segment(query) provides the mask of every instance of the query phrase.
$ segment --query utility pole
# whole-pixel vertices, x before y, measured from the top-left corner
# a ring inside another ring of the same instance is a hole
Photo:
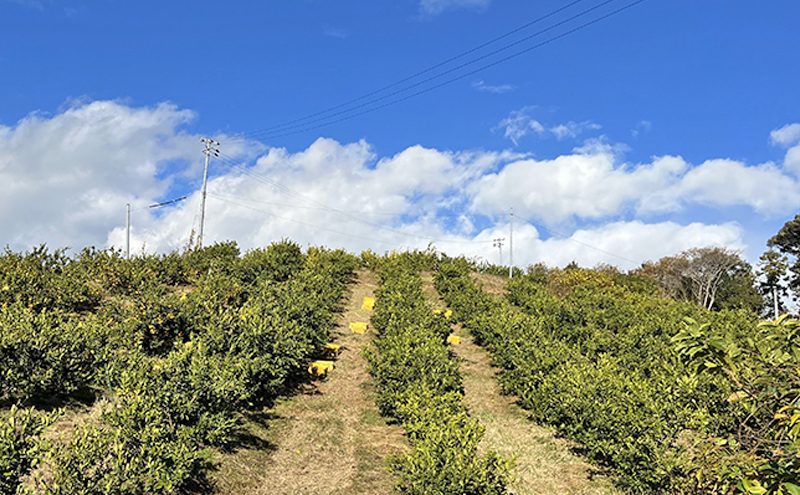
[[[505,238],[497,238],[493,240],[493,247],[497,247],[499,249],[500,259],[500,266],[502,266],[502,247],[505,240]]]
[[[509,250],[509,256],[510,260],[509,271],[509,279],[513,278],[513,220],[514,218],[513,207],[511,207],[510,212],[510,227]]]
[[[127,203],[127,210],[126,233],[126,260],[130,260],[130,229],[131,231],[130,214],[131,210],[130,207],[130,203]]]
[[[219,151],[216,147],[221,144],[217,141],[207,138],[201,138],[201,140],[205,145],[203,152],[205,155],[205,165],[202,190],[201,205],[201,212],[200,227],[197,247],[202,248],[204,229],[205,206],[207,193],[207,184],[209,164],[210,157],[212,154],[217,157],[219,156]]]

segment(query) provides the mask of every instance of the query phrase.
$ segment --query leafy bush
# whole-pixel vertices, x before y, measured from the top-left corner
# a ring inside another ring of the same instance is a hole
[[[55,440],[43,469],[37,470],[22,491],[40,494],[171,494],[185,490],[191,480],[201,478],[210,466],[211,447],[229,445],[238,427],[237,413],[261,401],[269,401],[303,375],[309,361],[330,339],[333,317],[358,260],[344,251],[313,248],[304,255],[294,243],[286,241],[241,257],[235,243],[225,243],[182,255],[144,256],[125,261],[117,252],[85,250],[74,260],[60,259],[55,265],[40,268],[47,284],[54,269],[75,274],[78,293],[89,287],[103,295],[102,301],[77,315],[77,306],[31,305],[29,300],[15,300],[0,308],[0,395],[25,400],[56,394],[66,394],[87,386],[104,391],[106,401],[101,418],[86,420],[66,439]],[[7,465],[23,466],[14,472],[27,470],[31,464],[17,455]],[[30,255],[15,255],[25,267]],[[193,287],[177,286],[189,282]]]
[[[0,397],[9,396],[26,401],[32,399],[69,394],[92,384],[97,363],[101,361],[103,352],[97,329],[74,317],[67,317],[50,311],[37,314],[15,304],[0,310]]]
[[[773,322],[763,322],[755,332],[743,339],[687,318],[685,328],[673,338],[677,350],[698,373],[721,375],[737,390],[728,398],[734,405],[732,413],[738,427],[725,441],[716,446],[715,458],[723,458],[719,476],[737,482],[738,488],[747,493],[800,493],[800,374],[797,367],[800,362],[800,322],[784,316]],[[743,459],[738,463],[725,462],[725,457]]]
[[[38,438],[41,433],[52,421],[53,417],[34,412],[33,408],[21,410],[13,405],[9,412],[0,416],[0,494],[14,494],[19,486],[22,478],[30,472],[31,468],[35,467],[41,454],[42,446]]]
[[[434,315],[424,296],[420,279],[416,271],[422,264],[412,255],[393,255],[381,261],[379,273],[382,285],[376,292],[377,308],[371,320],[379,335],[372,348],[365,353],[379,391],[377,403],[382,413],[396,419],[407,430],[413,450],[409,453],[391,458],[390,467],[398,476],[397,488],[402,493],[424,495],[452,493],[475,494],[506,494],[511,463],[492,452],[479,456],[477,449],[484,430],[477,420],[469,416],[463,403],[463,392],[458,360],[450,354],[446,342],[450,329],[448,321],[440,315]]]
[[[97,289],[88,285],[80,272],[61,249],[49,254],[47,247],[42,245],[24,254],[15,253],[6,248],[4,253],[0,256],[0,306],[19,304],[35,312],[39,312],[50,309],[66,312],[76,312],[91,309],[99,302],[100,295]]]
[[[299,245],[289,240],[282,240],[281,242],[271,244],[265,249],[257,249],[251,250],[244,254],[239,263],[239,278],[246,284],[255,285],[264,280],[270,280],[274,282],[284,282],[291,278],[303,268],[306,260]]]
[[[697,492],[710,485],[723,494],[733,485],[715,474],[722,460],[708,447],[725,438],[737,428],[729,398],[734,390],[721,376],[695,375],[676,353],[671,338],[680,331],[682,318],[692,315],[708,319],[712,327],[741,337],[754,323],[754,314],[734,312],[706,313],[692,304],[663,300],[618,284],[613,275],[575,268],[559,272],[550,272],[544,279],[539,272],[510,280],[508,299],[522,310],[482,292],[469,277],[469,264],[461,260],[444,260],[436,277],[437,288],[479,342],[492,352],[494,362],[504,370],[500,380],[505,390],[518,396],[537,421],[555,426],[580,443],[589,459],[617,470],[620,484],[635,493],[676,493]]]

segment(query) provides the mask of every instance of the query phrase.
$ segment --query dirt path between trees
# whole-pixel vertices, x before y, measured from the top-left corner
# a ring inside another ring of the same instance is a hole
[[[491,366],[491,358],[485,350],[475,344],[469,332],[458,323],[454,328],[454,333],[460,337],[460,343],[452,348],[453,352],[464,360],[461,365],[465,394],[465,402],[471,415],[479,420],[486,428],[480,448],[493,450],[507,457],[516,456],[516,479],[510,488],[515,495],[569,494],[582,495],[619,494],[606,477],[594,471],[593,467],[580,457],[573,453],[570,442],[557,436],[552,429],[539,426],[530,420],[527,412],[516,404],[518,398],[503,394],[497,380],[498,369]],[[503,293],[505,283],[502,278],[481,275],[479,281],[488,292],[498,295]],[[438,308],[445,307],[434,287],[431,275],[426,273],[422,275],[426,293]]]
[[[369,322],[371,311],[361,309],[363,297],[372,297],[377,284],[377,278],[369,271],[361,270],[356,273],[356,283],[349,287],[349,297],[333,333],[334,343],[341,345],[342,352],[335,361],[335,367],[324,380],[316,381],[291,398],[286,399],[260,414],[251,416],[246,426],[251,439],[235,452],[222,455],[220,469],[215,479],[216,493],[231,495],[247,494],[276,495],[315,494],[362,494],[379,495],[392,493],[394,478],[385,468],[385,456],[403,451],[409,447],[401,427],[387,424],[380,415],[374,401],[375,395],[365,360],[361,356],[361,349],[371,340],[371,329],[364,334],[354,334],[349,327],[350,322]]]

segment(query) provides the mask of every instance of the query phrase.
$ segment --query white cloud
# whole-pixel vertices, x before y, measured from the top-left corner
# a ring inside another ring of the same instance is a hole
[[[370,247],[381,251],[402,246],[424,247],[432,239],[452,239],[469,243],[468,239],[447,231],[437,218],[437,211],[449,208],[453,195],[499,162],[514,157],[510,154],[480,152],[451,153],[413,146],[391,157],[378,159],[365,141],[343,145],[333,140],[320,138],[304,151],[292,153],[274,147],[243,174],[240,169],[210,180],[206,230],[208,242],[235,238],[244,247],[264,245],[283,237],[289,237],[303,244],[324,244],[359,251]],[[137,246],[144,242],[151,249],[163,250],[175,247],[175,237],[186,238],[200,201],[196,193],[184,206],[172,210],[152,229],[135,238]],[[109,244],[121,245],[124,233],[120,226],[109,238]],[[458,231],[472,229],[467,218],[460,220]],[[412,220],[402,223],[404,217]]]
[[[671,222],[648,224],[638,221],[610,223],[596,228],[577,230],[567,237],[546,231],[548,239],[543,239],[538,229],[529,223],[516,224],[514,230],[514,261],[516,266],[524,267],[541,261],[550,266],[563,266],[575,260],[579,265],[589,267],[605,263],[628,269],[636,268],[645,260],[654,260],[694,247],[718,246],[741,250],[746,247],[742,239],[742,230],[737,224],[707,225],[695,223],[684,226]],[[482,232],[475,238],[488,240],[498,237],[510,237],[507,224]],[[480,256],[493,263],[499,263],[499,251],[489,245],[481,249]],[[508,262],[507,245],[503,251],[504,263]]]
[[[448,10],[461,8],[475,10],[483,10],[489,6],[491,0],[420,0],[420,13],[427,15],[436,15]]]
[[[773,144],[785,146],[793,145],[800,142],[800,123],[792,123],[794,124],[789,124],[779,129],[774,130],[770,133],[770,137]]]
[[[710,160],[696,166],[671,155],[638,164],[625,163],[618,148],[596,139],[570,153],[546,161],[519,154],[478,150],[455,152],[412,146],[392,156],[379,157],[367,142],[343,143],[321,138],[299,153],[219,136],[225,155],[240,159],[244,169],[224,161],[212,160],[206,220],[206,244],[234,238],[245,250],[287,237],[300,243],[344,247],[356,253],[368,247],[378,251],[407,247],[423,248],[431,241],[450,254],[479,255],[495,261],[491,238],[507,236],[506,216],[510,205],[520,217],[538,220],[571,240],[553,237],[542,240],[536,227],[516,224],[515,251],[519,266],[542,260],[560,266],[574,259],[583,265],[605,262],[627,266],[639,263],[696,246],[721,245],[738,249],[744,245],[741,229],[735,224],[710,225],[663,222],[647,224],[645,215],[689,210],[698,203],[722,209],[739,205],[764,214],[792,212],[800,206],[797,182],[772,163],[750,166],[731,160]],[[132,250],[164,251],[184,247],[197,220],[202,159],[198,137],[182,130],[195,116],[170,104],[139,108],[108,102],[75,102],[55,115],[33,114],[11,127],[0,125],[0,242],[22,250],[46,241],[52,247],[124,246],[125,203],[133,204]],[[185,202],[156,211],[145,208],[149,203],[172,198],[175,190],[195,190]],[[593,227],[579,230],[570,227],[576,219],[591,220]]]
[[[483,80],[479,80],[472,83],[472,87],[478,91],[492,93],[497,94],[501,94],[509,92],[514,90],[516,88],[514,86],[509,84],[497,85],[490,85],[486,84]]]
[[[473,210],[497,213],[504,211],[512,204],[519,208],[522,214],[542,219],[549,223],[564,222],[574,217],[586,219],[600,219],[632,211],[638,215],[679,211],[696,204],[718,207],[745,205],[762,214],[771,215],[788,213],[800,207],[800,184],[771,163],[751,167],[732,160],[710,160],[694,167],[681,158],[668,156],[656,158],[650,163],[632,165],[620,161],[618,151],[612,146],[595,141],[575,150],[574,154],[560,156],[551,160],[526,159],[512,162],[499,171],[485,175],[469,187]]]
[[[800,207],[800,185],[792,178],[785,175],[778,167],[771,163],[754,166],[749,166],[737,161],[726,159],[708,160],[691,169],[677,181],[658,195],[669,204],[689,204],[694,203],[721,207],[739,205],[746,205],[761,213],[765,214],[786,212]]]
[[[475,211],[502,212],[512,203],[523,216],[541,218],[551,224],[568,220],[573,216],[596,219],[619,214],[628,204],[641,202],[650,194],[655,193],[685,170],[687,166],[682,160],[661,159],[649,164],[628,168],[617,165],[613,154],[608,153],[562,155],[552,160],[540,160],[530,159],[517,161],[508,165],[498,172],[486,175],[471,185],[470,192],[473,199],[472,207]]]
[[[194,113],[164,103],[156,107],[134,109],[115,102],[105,101],[71,107],[53,117],[33,113],[13,127],[0,126],[0,145],[4,151],[0,158],[0,210],[13,213],[0,216],[0,233],[10,245],[30,245],[46,242],[52,245],[68,244],[78,246],[97,243],[117,220],[124,217],[125,202],[140,206],[166,193],[170,188],[171,180],[157,178],[169,160],[178,171],[198,165],[200,160],[197,138],[180,132],[178,128],[194,118]]]
[[[783,164],[784,168],[791,171],[796,175],[800,175],[800,123],[794,123],[772,131],[770,137],[773,144],[782,146],[788,148]]]
[[[517,146],[520,139],[525,136],[534,133],[541,138],[554,137],[558,140],[562,140],[568,138],[576,138],[581,134],[588,131],[601,129],[601,126],[590,121],[585,121],[579,123],[572,121],[562,124],[551,126],[546,125],[533,118],[531,114],[535,108],[530,106],[520,110],[512,111],[507,118],[503,119],[496,127],[504,129],[504,136],[509,139]]]
[[[652,126],[651,122],[646,120],[642,120],[637,124],[635,128],[631,130],[631,135],[634,137],[638,137],[639,134],[643,132],[647,132],[651,130]]]

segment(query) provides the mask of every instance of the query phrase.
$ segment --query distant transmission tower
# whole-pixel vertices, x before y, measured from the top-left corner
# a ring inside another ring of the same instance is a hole
[[[502,266],[503,263],[502,258],[502,247],[504,243],[505,239],[506,238],[497,238],[493,240],[493,247],[497,247],[499,249],[500,261],[499,266]]]
[[[207,193],[207,184],[209,164],[210,157],[212,154],[217,157],[219,156],[219,149],[217,148],[220,144],[219,142],[208,138],[201,138],[201,140],[205,145],[203,152],[205,155],[205,165],[202,190],[201,207],[201,215],[197,247],[202,248],[204,229],[205,206]]]

